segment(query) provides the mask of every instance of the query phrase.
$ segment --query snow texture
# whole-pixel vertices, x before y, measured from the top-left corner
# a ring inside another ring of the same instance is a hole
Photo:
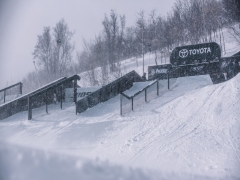
[[[166,89],[166,80],[160,81],[160,95],[141,105],[123,116],[120,116],[120,104],[118,96],[87,110],[81,114],[75,115],[75,103],[64,103],[62,111],[59,104],[49,106],[49,113],[45,114],[45,107],[33,109],[33,120],[27,120],[27,112],[22,112],[0,121],[0,180],[66,179],[170,179],[240,179],[240,113],[239,109],[240,99],[240,73],[236,77],[224,83],[213,85],[208,75],[201,76],[183,77],[171,80],[171,90]],[[134,69],[141,75],[142,69],[140,60],[132,58],[125,61],[122,64],[124,74]],[[226,40],[227,55],[233,54],[239,49],[229,36]],[[128,92],[131,94],[144,88],[151,82],[137,84]],[[154,57],[151,53],[145,63],[149,65],[154,65]],[[84,74],[80,74],[82,80],[78,83],[83,87],[88,86],[87,82],[84,82]],[[108,81],[115,80],[112,76]],[[139,63],[137,69],[135,63]]]
[[[74,178],[84,176],[88,179],[94,179],[100,175],[105,179],[115,179],[121,176],[125,179],[152,179],[161,177],[167,179],[181,178],[186,179],[207,178],[211,179],[220,178],[236,179],[240,178],[239,170],[240,166],[240,123],[239,119],[240,87],[240,73],[233,80],[217,85],[212,85],[209,75],[178,78],[175,87],[123,117],[119,116],[119,96],[98,105],[81,114],[75,115],[75,108],[73,103],[64,104],[64,110],[60,110],[56,105],[49,106],[49,114],[44,114],[44,107],[33,110],[33,121],[27,121],[27,112],[19,113],[0,122],[0,142],[1,169],[7,169],[0,174],[6,179],[31,179],[36,174],[45,179],[55,176],[63,179],[69,173]],[[75,168],[78,161],[80,168]]]

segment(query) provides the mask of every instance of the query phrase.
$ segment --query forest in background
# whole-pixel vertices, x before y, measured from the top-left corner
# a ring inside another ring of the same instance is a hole
[[[223,28],[228,28],[234,38],[240,43],[240,35],[235,29],[233,25],[240,22],[240,0],[197,0],[193,1],[189,0],[176,0],[171,12],[166,16],[160,16],[155,9],[150,12],[140,11],[137,15],[135,26],[129,27],[125,27],[127,18],[124,14],[120,16],[116,11],[111,10],[109,15],[106,13],[102,22],[103,30],[91,40],[83,40],[83,51],[76,50],[72,39],[75,31],[71,31],[64,19],[60,20],[54,28],[48,27],[43,27],[43,33],[38,36],[38,40],[34,49],[33,54],[36,71],[30,72],[23,80],[23,92],[26,93],[35,89],[56,79],[86,72],[91,86],[100,85],[106,85],[109,81],[109,76],[113,74],[117,78],[122,75],[121,68],[121,61],[132,57],[142,57],[144,60],[144,55],[148,52],[154,54],[156,65],[160,64],[160,55],[168,56],[175,47],[179,46],[209,42],[216,42],[220,45],[223,54],[225,51],[225,46],[223,32]],[[100,68],[101,72],[101,81],[96,80],[95,68]]]

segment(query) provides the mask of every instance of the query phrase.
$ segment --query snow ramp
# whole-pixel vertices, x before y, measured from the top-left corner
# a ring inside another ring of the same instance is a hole
[[[180,96],[191,91],[213,84],[209,75],[200,75],[198,76],[191,76],[175,78],[167,80],[159,80],[157,85],[157,81],[137,82],[133,83],[133,86],[129,89],[123,92],[120,101],[120,111],[121,115],[126,115],[132,111],[132,110],[137,111],[140,109],[140,111],[146,113],[146,109],[152,110],[153,106],[157,106],[158,107],[163,105],[175,98]],[[141,105],[145,107],[145,111],[142,111]],[[153,100],[158,99],[157,102]]]
[[[207,76],[189,77],[189,81],[179,79],[174,87],[170,90],[135,110],[125,116],[119,116],[119,95],[103,103],[101,103],[76,116],[74,113],[74,107],[72,106],[63,110],[57,110],[45,115],[37,116],[31,121],[27,121],[24,114],[19,113],[0,122],[0,142],[3,141],[8,145],[2,145],[0,149],[3,153],[12,151],[19,163],[23,162],[33,149],[32,157],[34,162],[29,161],[30,164],[25,164],[24,168],[35,167],[37,172],[39,166],[31,166],[37,159],[41,160],[41,156],[34,149],[44,149],[47,153],[52,152],[56,157],[56,161],[51,161],[52,167],[57,167],[61,166],[58,160],[63,154],[70,155],[75,159],[84,157],[92,162],[109,162],[109,164],[119,164],[123,167],[131,167],[140,169],[142,171],[151,170],[147,174],[150,178],[145,177],[141,179],[174,179],[170,177],[174,174],[175,179],[207,179],[239,179],[240,158],[239,156],[240,148],[239,144],[240,132],[239,113],[240,93],[240,75],[224,83],[213,85],[207,85],[205,78]],[[10,167],[16,161],[12,161],[7,158],[3,158],[4,162]],[[18,145],[21,152],[21,146],[31,149],[26,151],[23,148],[23,153],[14,152]],[[71,166],[70,171],[74,169],[74,165],[75,161],[70,161]],[[80,170],[84,170],[85,164],[80,162]],[[42,168],[45,167],[45,162],[39,161]],[[192,87],[190,84],[192,78],[196,78],[197,82],[192,81]],[[113,175],[114,171],[109,171],[109,176]],[[108,167],[102,166],[103,172]],[[12,171],[22,173],[21,169],[17,171]],[[158,176],[153,172],[159,172]],[[116,175],[124,177],[124,174]],[[89,170],[93,170],[88,165]],[[86,171],[90,173],[94,171]]]

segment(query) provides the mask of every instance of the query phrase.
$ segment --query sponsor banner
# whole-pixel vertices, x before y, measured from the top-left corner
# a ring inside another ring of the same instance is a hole
[[[213,42],[209,43],[208,43],[193,45],[178,47],[175,48],[172,52],[170,57],[170,61],[172,65],[182,66],[189,65],[194,65],[208,63],[219,62],[219,61],[221,57],[221,51],[220,47],[217,43]]]
[[[77,88],[77,100],[79,100],[87,96],[93,92],[94,92],[102,87],[88,87],[86,88]],[[74,92],[73,93],[73,88],[66,88],[65,91],[65,102],[73,102]]]
[[[165,65],[149,66],[148,67],[148,80],[153,80],[159,78],[165,79],[167,78],[167,74],[168,72],[172,67],[172,65],[170,64],[165,64]]]

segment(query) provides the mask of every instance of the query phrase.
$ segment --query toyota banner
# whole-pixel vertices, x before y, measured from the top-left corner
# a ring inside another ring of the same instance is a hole
[[[221,57],[221,51],[220,47],[217,43],[213,42],[209,43],[208,43],[193,45],[177,47],[173,50],[171,54],[170,59],[171,64],[177,66],[194,65],[208,63],[219,62],[219,61]]]

